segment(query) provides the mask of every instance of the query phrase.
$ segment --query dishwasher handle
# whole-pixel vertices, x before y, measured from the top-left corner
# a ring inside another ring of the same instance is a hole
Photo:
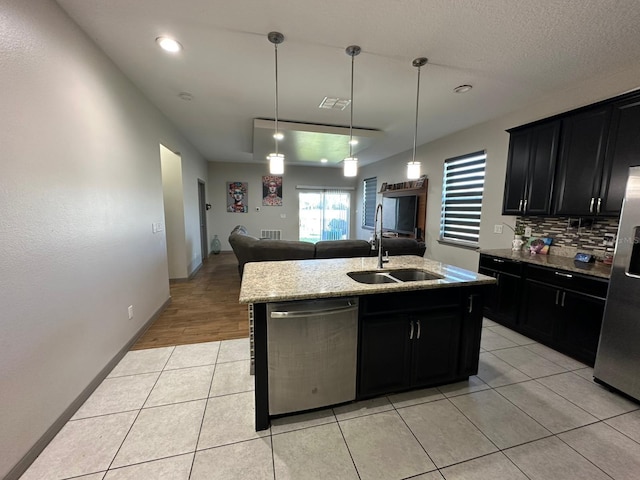
[[[270,315],[271,318],[295,318],[325,315],[330,315],[342,313],[358,309],[358,305],[350,302],[346,305],[334,308],[329,308],[301,311],[295,311],[291,312],[285,311],[273,311]]]

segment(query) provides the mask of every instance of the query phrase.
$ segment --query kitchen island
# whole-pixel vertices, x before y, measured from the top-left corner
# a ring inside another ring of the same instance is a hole
[[[278,338],[268,338],[267,329],[275,321],[267,316],[267,311],[275,304],[299,305],[301,301],[348,298],[350,302],[357,304],[357,330],[352,354],[357,361],[353,380],[355,394],[350,400],[359,400],[379,395],[461,381],[477,373],[481,330],[484,289],[495,282],[494,278],[417,256],[395,256],[384,267],[384,280],[376,272],[377,258],[324,259],[249,263],[245,266],[239,302],[253,304],[254,330],[256,430],[267,429],[270,421],[269,395],[269,371],[276,374],[280,359],[269,358],[268,341],[278,343]],[[309,350],[319,350],[317,336],[311,344],[302,334],[296,342],[309,342]],[[367,283],[359,282],[348,276],[363,272]],[[412,280],[420,277],[428,273],[436,278],[426,280]],[[325,342],[328,349],[335,343],[335,336]],[[314,393],[324,387],[320,385],[309,389]]]

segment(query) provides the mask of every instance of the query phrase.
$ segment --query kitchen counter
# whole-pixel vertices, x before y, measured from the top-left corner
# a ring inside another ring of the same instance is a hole
[[[585,268],[577,267],[574,262],[573,257],[569,257],[551,254],[545,255],[533,254],[523,251],[517,251],[515,252],[510,249],[491,249],[487,250],[480,250],[479,253],[502,258],[514,261],[523,262],[546,267],[559,269],[606,279],[610,279],[611,270],[611,266],[598,262],[586,265]]]
[[[296,300],[353,296],[466,286],[492,284],[496,282],[494,278],[421,257],[409,255],[390,257],[390,261],[384,265],[383,271],[411,268],[419,269],[443,276],[442,279],[379,284],[362,284],[350,278],[346,273],[357,271],[376,271],[377,257],[276,261],[246,263],[239,298],[239,303],[265,303]]]

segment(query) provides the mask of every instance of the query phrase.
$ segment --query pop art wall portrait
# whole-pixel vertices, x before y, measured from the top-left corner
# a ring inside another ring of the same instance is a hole
[[[247,198],[248,182],[237,182],[227,182],[227,212],[238,213],[248,213],[248,202]]]
[[[269,175],[262,177],[263,189],[263,197],[262,206],[282,206],[282,176]]]

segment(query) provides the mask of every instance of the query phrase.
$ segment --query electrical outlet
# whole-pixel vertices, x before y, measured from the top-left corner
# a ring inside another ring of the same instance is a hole
[[[133,305],[130,305],[128,308],[128,318],[129,320],[133,319],[134,313],[133,309]]]
[[[524,236],[529,237],[533,236],[532,235],[532,231],[531,227],[525,227],[524,234]]]
[[[502,234],[503,232],[503,227],[501,224],[498,224],[494,225],[494,233],[497,234]]]

